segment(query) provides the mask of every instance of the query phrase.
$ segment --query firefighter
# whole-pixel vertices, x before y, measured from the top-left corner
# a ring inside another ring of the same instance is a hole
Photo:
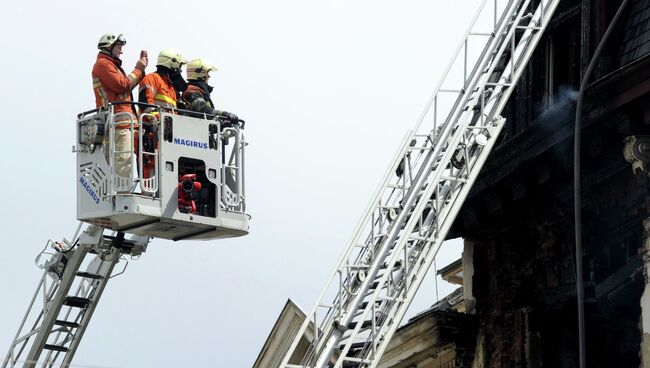
[[[141,102],[159,106],[166,109],[175,109],[177,106],[177,96],[188,86],[181,74],[181,69],[187,62],[178,51],[171,49],[167,49],[159,53],[156,66],[157,71],[148,75],[140,82],[139,97],[139,101]],[[146,112],[153,111],[153,108],[145,109]]]
[[[183,93],[182,98],[188,110],[216,116],[222,116],[228,119],[231,125],[237,125],[239,120],[236,115],[226,111],[216,110],[210,96],[213,89],[208,83],[210,76],[209,72],[218,69],[203,59],[194,59],[187,64],[187,76],[188,84],[187,88]]]
[[[139,97],[139,102],[156,105],[168,110],[176,109],[177,105],[178,95],[188,86],[181,74],[181,68],[187,62],[179,52],[173,49],[166,49],[159,53],[156,66],[157,68],[156,72],[149,74],[140,82]],[[157,135],[157,126],[154,121],[143,119],[145,123],[142,131],[143,137],[143,152],[153,153],[158,144],[156,139]],[[149,178],[153,175],[154,163],[150,155],[144,155],[143,164],[143,178]],[[158,118],[159,113],[157,109],[150,107],[143,110],[146,113],[151,113],[154,117]]]
[[[109,103],[134,101],[131,92],[145,75],[145,69],[148,63],[147,51],[141,50],[140,57],[133,71],[128,76],[121,67],[122,63],[120,56],[126,41],[122,34],[117,35],[110,33],[102,35],[98,43],[99,54],[92,70],[93,86],[97,108],[106,108]],[[115,155],[115,171],[117,175],[126,178],[130,178],[132,170],[131,155],[133,140],[130,128],[132,120],[137,121],[134,108],[131,104],[113,105],[116,125],[115,130],[114,150],[123,152]],[[104,137],[103,145],[105,158],[109,162],[108,138],[108,132]]]

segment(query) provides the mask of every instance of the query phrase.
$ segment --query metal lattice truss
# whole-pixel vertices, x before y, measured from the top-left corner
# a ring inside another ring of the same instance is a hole
[[[505,123],[500,114],[560,0],[511,0],[505,1],[483,2],[446,72],[427,105],[414,130],[409,133],[394,158],[344,254],[340,258],[336,267],[313,310],[307,317],[280,367],[376,367],[392,336],[402,320],[411,302]],[[311,343],[301,361],[290,361],[300,341],[307,338]],[[482,52],[472,59],[469,46],[478,40]],[[489,32],[477,32],[486,15],[491,19]],[[439,101],[449,96],[455,101],[445,109]],[[306,332],[310,325],[316,327],[315,338]],[[441,122],[437,116],[446,116]]]

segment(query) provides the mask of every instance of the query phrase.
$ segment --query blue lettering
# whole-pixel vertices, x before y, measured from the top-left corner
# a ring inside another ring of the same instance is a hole
[[[95,203],[98,204],[100,203],[100,199],[98,195],[96,194],[92,188],[86,181],[82,176],[79,180],[80,184],[86,191],[90,196]]]
[[[204,149],[208,149],[209,146],[208,143],[192,140],[186,139],[174,138],[173,141],[174,144],[181,145],[189,147]]]

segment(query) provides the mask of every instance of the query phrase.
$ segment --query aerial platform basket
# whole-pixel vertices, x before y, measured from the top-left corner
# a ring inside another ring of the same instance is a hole
[[[129,103],[135,111],[136,105],[142,112],[138,115],[132,112],[115,112],[116,103],[105,109],[93,110],[79,114],[77,122],[77,140],[75,148],[77,159],[77,216],[79,220],[114,230],[140,235],[174,240],[189,239],[216,239],[247,235],[249,216],[246,212],[244,176],[244,153],[246,144],[240,124],[233,124],[205,115],[179,110],[169,110],[146,104]],[[130,133],[137,149],[115,146],[115,136]],[[118,166],[120,157],[131,165],[131,170],[123,170],[126,165]]]

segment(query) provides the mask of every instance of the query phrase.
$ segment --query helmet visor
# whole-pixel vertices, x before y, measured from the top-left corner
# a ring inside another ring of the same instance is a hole
[[[125,43],[126,45],[126,40],[123,34],[119,34],[117,37],[116,43],[119,43],[124,45]]]

